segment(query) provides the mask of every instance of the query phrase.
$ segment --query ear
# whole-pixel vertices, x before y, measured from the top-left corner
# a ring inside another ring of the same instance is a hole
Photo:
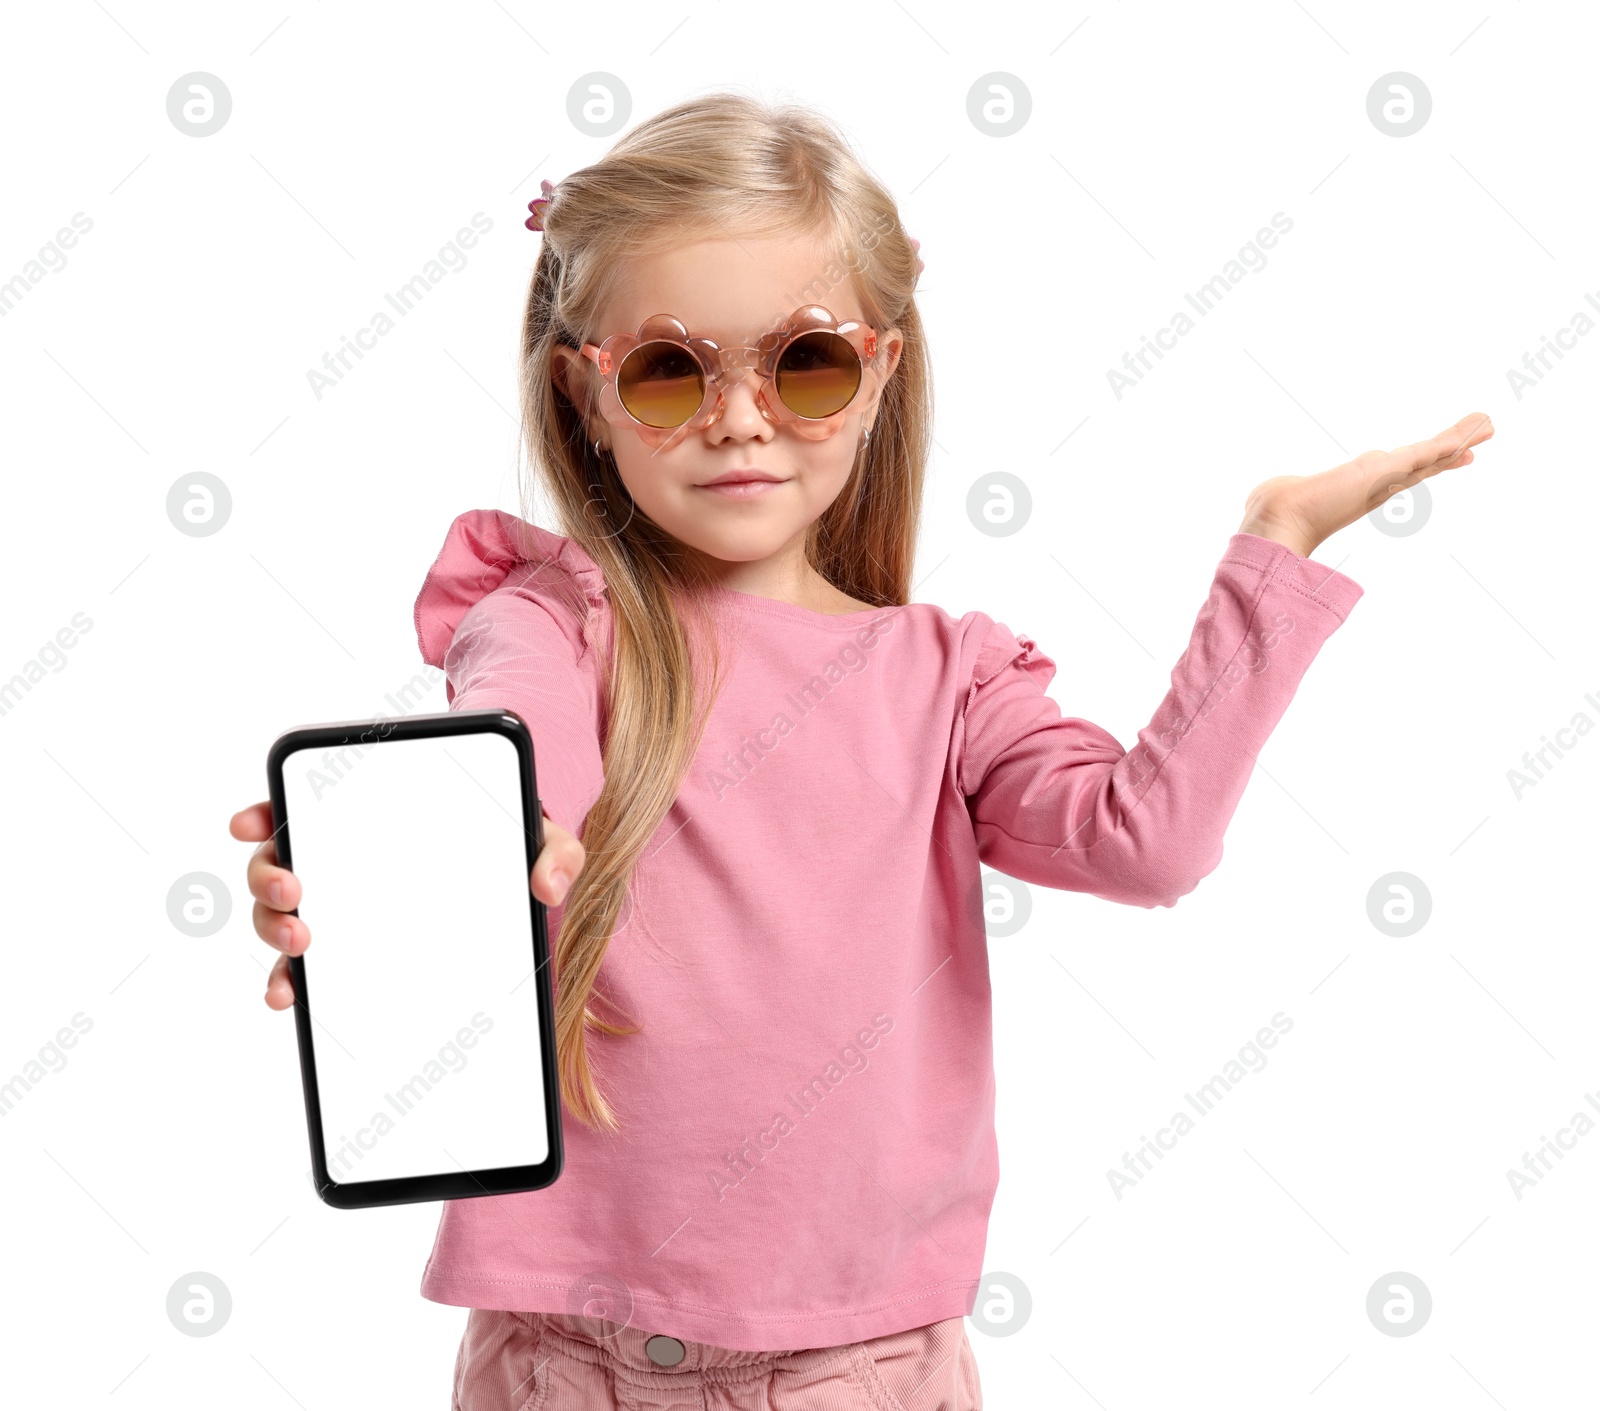
[[[558,344],[554,347],[551,369],[552,379],[559,391],[576,406],[581,405],[579,390],[582,385],[583,370],[580,365],[585,361],[578,351],[564,344]]]
[[[574,407],[583,410],[588,406],[589,375],[593,365],[576,349],[564,344],[557,344],[553,350],[551,373],[553,383]],[[585,421],[591,439],[603,434],[603,423],[594,416],[586,416]]]

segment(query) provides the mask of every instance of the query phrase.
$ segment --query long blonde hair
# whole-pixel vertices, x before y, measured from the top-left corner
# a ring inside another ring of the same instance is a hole
[[[561,1095],[579,1121],[609,1132],[620,1126],[591,1069],[586,1030],[616,1035],[639,1031],[602,1015],[595,1006],[619,1012],[596,988],[596,979],[641,853],[670,809],[697,749],[720,681],[714,632],[706,608],[704,572],[678,542],[635,507],[612,462],[595,453],[578,410],[552,380],[554,347],[596,340],[614,331],[594,326],[626,261],[646,250],[698,237],[818,234],[845,261],[868,324],[904,334],[900,361],[882,391],[870,440],[842,491],[807,534],[807,558],[820,574],[847,595],[880,607],[908,602],[932,418],[931,371],[914,293],[918,261],[889,192],[864,168],[837,127],[812,109],[723,92],[679,102],[632,128],[601,160],[562,178],[548,208],[524,317],[520,365],[523,426],[535,479],[522,487],[526,519],[541,484],[553,502],[560,532],[576,542],[603,571],[611,611],[607,695],[602,708],[604,785],[584,824],[585,867],[567,896],[553,959]],[[828,304],[825,294],[801,292],[798,301]]]

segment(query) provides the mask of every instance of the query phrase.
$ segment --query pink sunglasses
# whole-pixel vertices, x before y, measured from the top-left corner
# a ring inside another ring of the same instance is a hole
[[[676,443],[691,430],[710,426],[723,414],[723,387],[735,385],[754,371],[762,380],[756,401],[767,422],[789,428],[806,440],[822,440],[838,432],[842,414],[853,402],[877,353],[877,334],[870,326],[856,321],[838,322],[826,308],[813,304],[796,310],[783,324],[764,335],[756,346],[719,347],[712,339],[690,336],[681,320],[663,313],[646,318],[635,334],[615,333],[599,344],[583,343],[580,353],[594,362],[603,378],[599,410],[612,425],[632,427],[646,444],[658,450]]]

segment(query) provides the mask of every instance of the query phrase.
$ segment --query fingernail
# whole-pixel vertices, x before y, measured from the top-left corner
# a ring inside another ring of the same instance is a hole
[[[278,929],[278,939],[280,948],[287,950],[289,944],[293,934],[292,927],[286,923]]]
[[[282,900],[282,885],[281,881],[274,880],[269,886],[269,899],[275,905],[281,904]]]
[[[552,869],[550,876],[551,883],[558,903],[563,900],[570,884],[570,877],[564,869],[557,867]]]

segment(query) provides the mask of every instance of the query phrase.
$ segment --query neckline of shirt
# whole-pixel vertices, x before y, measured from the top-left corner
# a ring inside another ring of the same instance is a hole
[[[900,606],[862,609],[846,613],[830,614],[789,602],[716,585],[713,590],[736,606],[833,630],[856,630],[869,620],[887,613],[895,613],[901,610]]]

